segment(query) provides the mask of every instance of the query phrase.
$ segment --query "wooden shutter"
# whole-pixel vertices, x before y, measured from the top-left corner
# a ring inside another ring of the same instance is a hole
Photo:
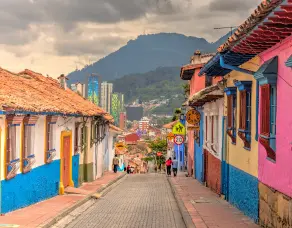
[[[269,137],[270,133],[270,85],[268,84],[261,86],[261,111],[260,109],[261,115],[261,135],[263,135]]]
[[[232,128],[232,115],[233,117],[232,113],[233,101],[233,96],[228,96],[227,99],[227,116],[228,126],[226,127],[231,128]]]
[[[240,124],[239,128],[245,130],[246,130],[246,123],[247,107],[247,94],[245,90],[240,92],[240,120],[239,124]]]

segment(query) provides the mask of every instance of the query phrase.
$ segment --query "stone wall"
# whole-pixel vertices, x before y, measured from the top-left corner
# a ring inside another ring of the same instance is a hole
[[[260,182],[259,183],[259,192],[260,196],[259,211],[259,222],[262,227],[269,228],[277,228],[279,227],[284,228],[288,228],[292,227],[292,199],[289,197],[267,186]]]

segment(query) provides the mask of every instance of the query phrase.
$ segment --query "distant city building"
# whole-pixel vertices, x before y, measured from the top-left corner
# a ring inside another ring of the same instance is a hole
[[[92,74],[88,77],[87,82],[87,92],[86,90],[87,99],[91,101],[93,103],[97,105],[99,105],[100,90],[101,78],[99,75],[95,74]]]
[[[70,86],[72,91],[73,91],[84,97],[86,97],[86,91],[85,93],[86,89],[86,84],[83,84],[79,82],[71,84],[71,86]]]
[[[143,107],[141,106],[127,106],[126,108],[126,112],[127,120],[132,121],[140,121],[142,119],[143,115]]]
[[[143,132],[143,133],[145,132],[147,133],[149,128],[149,124],[150,120],[146,117],[143,117],[139,122],[139,130]]]
[[[106,82],[102,82],[101,85],[100,106],[104,109],[104,110],[110,113],[111,113],[112,96],[113,88],[113,84],[111,83]]]
[[[125,112],[121,112],[120,115],[119,121],[119,125],[120,129],[125,130],[126,128],[126,120],[127,122],[126,113]]]
[[[120,113],[124,111],[124,95],[120,93],[113,93],[112,96],[111,109],[111,113],[114,118],[117,125],[119,124],[120,114]]]

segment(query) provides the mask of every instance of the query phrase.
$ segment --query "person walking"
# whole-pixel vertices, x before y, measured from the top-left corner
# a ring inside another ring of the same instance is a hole
[[[127,174],[130,174],[131,170],[131,168],[129,164],[128,163],[127,170]]]
[[[176,158],[175,156],[172,162],[172,167],[174,175],[175,178],[177,175],[178,161]]]
[[[167,175],[170,176],[171,176],[171,171],[172,159],[170,158],[166,161]]]
[[[115,157],[113,159],[114,173],[117,173],[119,164],[119,160],[116,154]]]

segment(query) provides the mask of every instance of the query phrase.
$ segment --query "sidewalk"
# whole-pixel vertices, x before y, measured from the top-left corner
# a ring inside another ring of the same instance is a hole
[[[53,198],[49,199],[19,210],[12,212],[0,217],[0,228],[2,224],[11,224],[15,226],[5,226],[7,227],[11,227],[32,228],[37,227],[51,220],[58,215],[64,211],[70,208],[82,200],[84,200],[89,196],[94,193],[106,186],[108,184],[120,178],[125,173],[120,173],[116,174],[112,172],[105,172],[104,176],[90,183],[86,183],[81,186],[78,191],[82,194],[76,194],[60,195]]]
[[[190,177],[185,177],[183,172],[179,174],[179,176],[170,178],[170,181],[179,199],[183,201],[183,203],[189,214],[196,228],[213,228],[217,227],[224,228],[257,228],[260,226],[257,225],[236,208],[232,206],[226,201],[218,197],[218,195],[212,192],[212,191],[201,184],[196,180]]]

